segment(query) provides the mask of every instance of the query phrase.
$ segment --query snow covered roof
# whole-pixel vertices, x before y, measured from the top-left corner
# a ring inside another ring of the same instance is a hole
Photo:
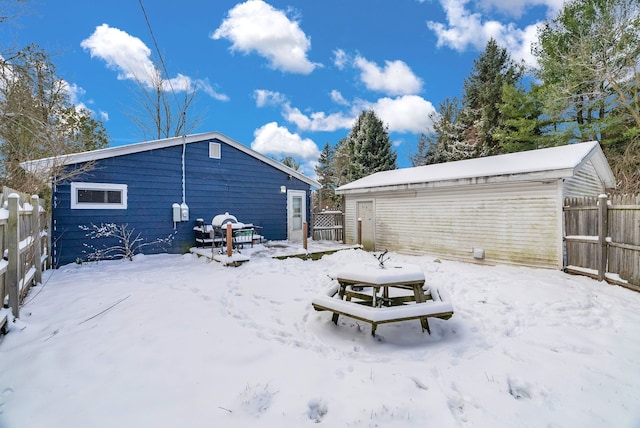
[[[110,147],[91,151],[41,159],[21,163],[22,168],[28,171],[42,171],[47,169],[54,165],[70,165],[120,156],[179,145],[217,139],[294,177],[314,187],[318,188],[322,187],[320,183],[268,157],[263,155],[240,143],[218,132],[209,132],[177,137],[143,142],[114,147]]]
[[[585,162],[592,160],[599,176],[606,188],[615,188],[615,178],[597,140],[549,148],[437,164],[379,172],[360,179],[337,188],[336,193],[342,194],[375,191],[394,190],[400,188],[429,185],[434,187],[438,186],[506,181],[546,180],[572,177]]]

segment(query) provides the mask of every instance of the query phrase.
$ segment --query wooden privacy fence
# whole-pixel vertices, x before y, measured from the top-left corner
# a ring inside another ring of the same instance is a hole
[[[311,223],[312,227],[312,238],[315,240],[327,240],[340,241],[344,242],[344,214],[340,211],[322,211],[318,212],[312,213],[312,219]]]
[[[2,204],[0,211],[0,249],[4,257],[0,260],[0,295],[3,300],[3,308],[9,307],[14,317],[19,318],[19,306],[31,286],[42,282],[42,271],[47,259],[47,239],[45,211],[42,207],[38,196],[29,197],[21,196],[5,187],[0,197]],[[7,316],[0,311],[0,324],[4,330],[6,326]]]
[[[566,268],[568,272],[587,275],[595,278],[627,287],[640,292],[640,195],[616,195],[610,198],[606,194],[599,197],[565,198],[564,208],[566,257]]]

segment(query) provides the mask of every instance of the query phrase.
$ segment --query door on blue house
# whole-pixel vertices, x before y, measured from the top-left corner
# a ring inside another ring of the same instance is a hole
[[[288,190],[287,192],[288,240],[292,242],[300,242],[303,238],[303,223],[306,222],[306,192],[298,190]]]

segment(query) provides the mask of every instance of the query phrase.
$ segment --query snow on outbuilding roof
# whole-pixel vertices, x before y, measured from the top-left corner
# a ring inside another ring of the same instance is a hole
[[[55,165],[70,165],[136,153],[179,145],[216,139],[221,141],[292,176],[297,178],[313,187],[322,188],[320,183],[281,163],[267,157],[218,132],[210,132],[143,142],[121,146],[104,148],[90,151],[24,162],[20,164],[25,171],[35,172],[49,169]]]
[[[379,172],[339,187],[335,192],[341,194],[368,191],[380,191],[417,186],[439,186],[490,182],[556,179],[572,177],[579,168],[591,158],[599,176],[606,188],[615,188],[615,178],[597,140],[549,148],[430,165]]]

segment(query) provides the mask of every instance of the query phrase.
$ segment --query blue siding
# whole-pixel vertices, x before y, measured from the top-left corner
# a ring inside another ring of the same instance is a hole
[[[173,235],[173,241],[169,248],[147,247],[142,251],[147,254],[167,251],[181,254],[194,245],[193,228],[196,218],[202,218],[209,224],[214,215],[229,212],[243,222],[263,226],[262,233],[267,239],[282,240],[287,238],[287,195],[280,193],[280,187],[285,186],[291,190],[307,190],[307,204],[309,208],[309,185],[268,164],[221,141],[215,140],[221,144],[221,159],[209,159],[209,140],[186,144],[185,157],[185,188],[186,202],[189,207],[189,221],[177,223],[175,230],[172,220],[172,204],[182,202],[182,145],[98,160],[90,172],[73,178],[72,181],[123,184],[128,185],[128,206],[126,210],[71,210],[70,205],[70,182],[58,184],[55,188],[53,218],[54,262],[56,266],[86,258],[86,244],[101,247],[104,241],[90,240],[79,226],[105,223],[128,224],[129,229],[134,229],[147,242]]]

